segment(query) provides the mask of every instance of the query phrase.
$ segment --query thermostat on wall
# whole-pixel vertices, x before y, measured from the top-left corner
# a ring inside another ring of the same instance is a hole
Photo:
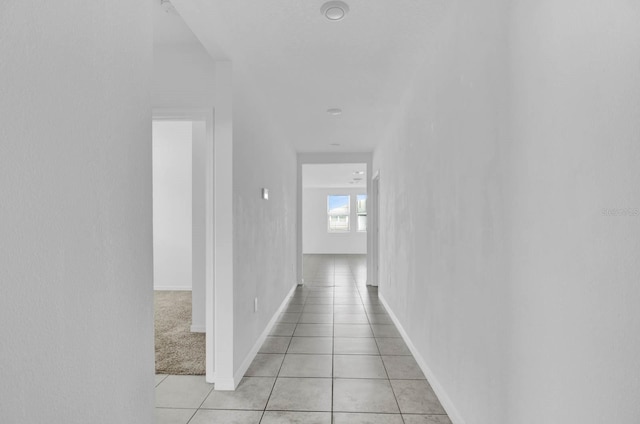
[[[262,199],[267,200],[268,200],[269,196],[269,190],[266,188],[262,188]]]

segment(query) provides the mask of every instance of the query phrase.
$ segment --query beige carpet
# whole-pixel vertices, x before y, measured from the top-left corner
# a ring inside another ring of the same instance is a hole
[[[190,332],[191,318],[191,291],[155,291],[155,348],[156,374],[199,375],[205,374],[205,333],[194,333]]]

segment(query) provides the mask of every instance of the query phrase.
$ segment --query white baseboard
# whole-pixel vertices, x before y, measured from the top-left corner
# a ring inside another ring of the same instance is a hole
[[[298,285],[294,284],[284,299],[282,303],[271,319],[266,327],[244,360],[235,374],[233,379],[235,385],[233,389],[224,389],[216,388],[216,390],[234,390],[238,386],[244,375],[255,358],[258,352],[277,321],[280,315],[287,304],[290,297]]]
[[[232,391],[236,389],[237,385],[234,381],[234,378],[216,378],[214,375],[214,382],[213,380],[214,388],[215,390],[220,391]]]
[[[192,287],[190,286],[182,286],[177,285],[173,286],[154,286],[154,290],[157,291],[192,291]]]
[[[206,328],[205,326],[195,325],[191,325],[190,330],[191,332],[200,333],[206,333]]]
[[[455,406],[442,385],[438,380],[422,356],[417,350],[404,329],[384,298],[380,293],[379,298],[396,326],[401,335],[427,379],[448,415],[453,424],[465,424],[465,421]]]

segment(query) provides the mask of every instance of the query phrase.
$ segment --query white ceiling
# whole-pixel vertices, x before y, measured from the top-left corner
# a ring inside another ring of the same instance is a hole
[[[153,14],[154,44],[161,44],[200,43],[192,31],[186,24],[182,18],[174,8],[168,14],[161,6],[160,0],[154,1]]]
[[[302,182],[304,188],[366,188],[366,164],[304,164],[302,167]],[[353,174],[357,171],[361,171],[365,173],[361,175]],[[358,181],[353,179],[361,179]]]
[[[173,0],[174,5],[211,55],[218,60],[232,60],[234,68],[234,83],[260,106],[281,137],[288,139],[297,151],[309,152],[372,151],[402,107],[406,92],[411,86],[416,71],[425,59],[431,31],[441,13],[446,0],[346,0],[351,11],[342,21],[330,22],[319,13],[324,0]],[[325,110],[336,107],[344,110],[341,116],[330,116]]]

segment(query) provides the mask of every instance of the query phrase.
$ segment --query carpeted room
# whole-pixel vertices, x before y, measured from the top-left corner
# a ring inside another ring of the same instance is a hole
[[[154,299],[155,313],[155,360],[156,374],[191,375],[205,375],[205,333],[191,332],[192,302],[192,291],[155,291]]]
[[[202,183],[201,175],[204,171],[197,159],[198,134],[204,131],[204,124],[187,120],[177,120],[154,117],[153,128],[153,227],[155,338],[155,354],[156,374],[205,375],[204,299],[202,295],[204,290],[204,249],[203,232],[200,227],[204,218],[204,196],[194,195]],[[194,305],[194,300],[202,303]]]

